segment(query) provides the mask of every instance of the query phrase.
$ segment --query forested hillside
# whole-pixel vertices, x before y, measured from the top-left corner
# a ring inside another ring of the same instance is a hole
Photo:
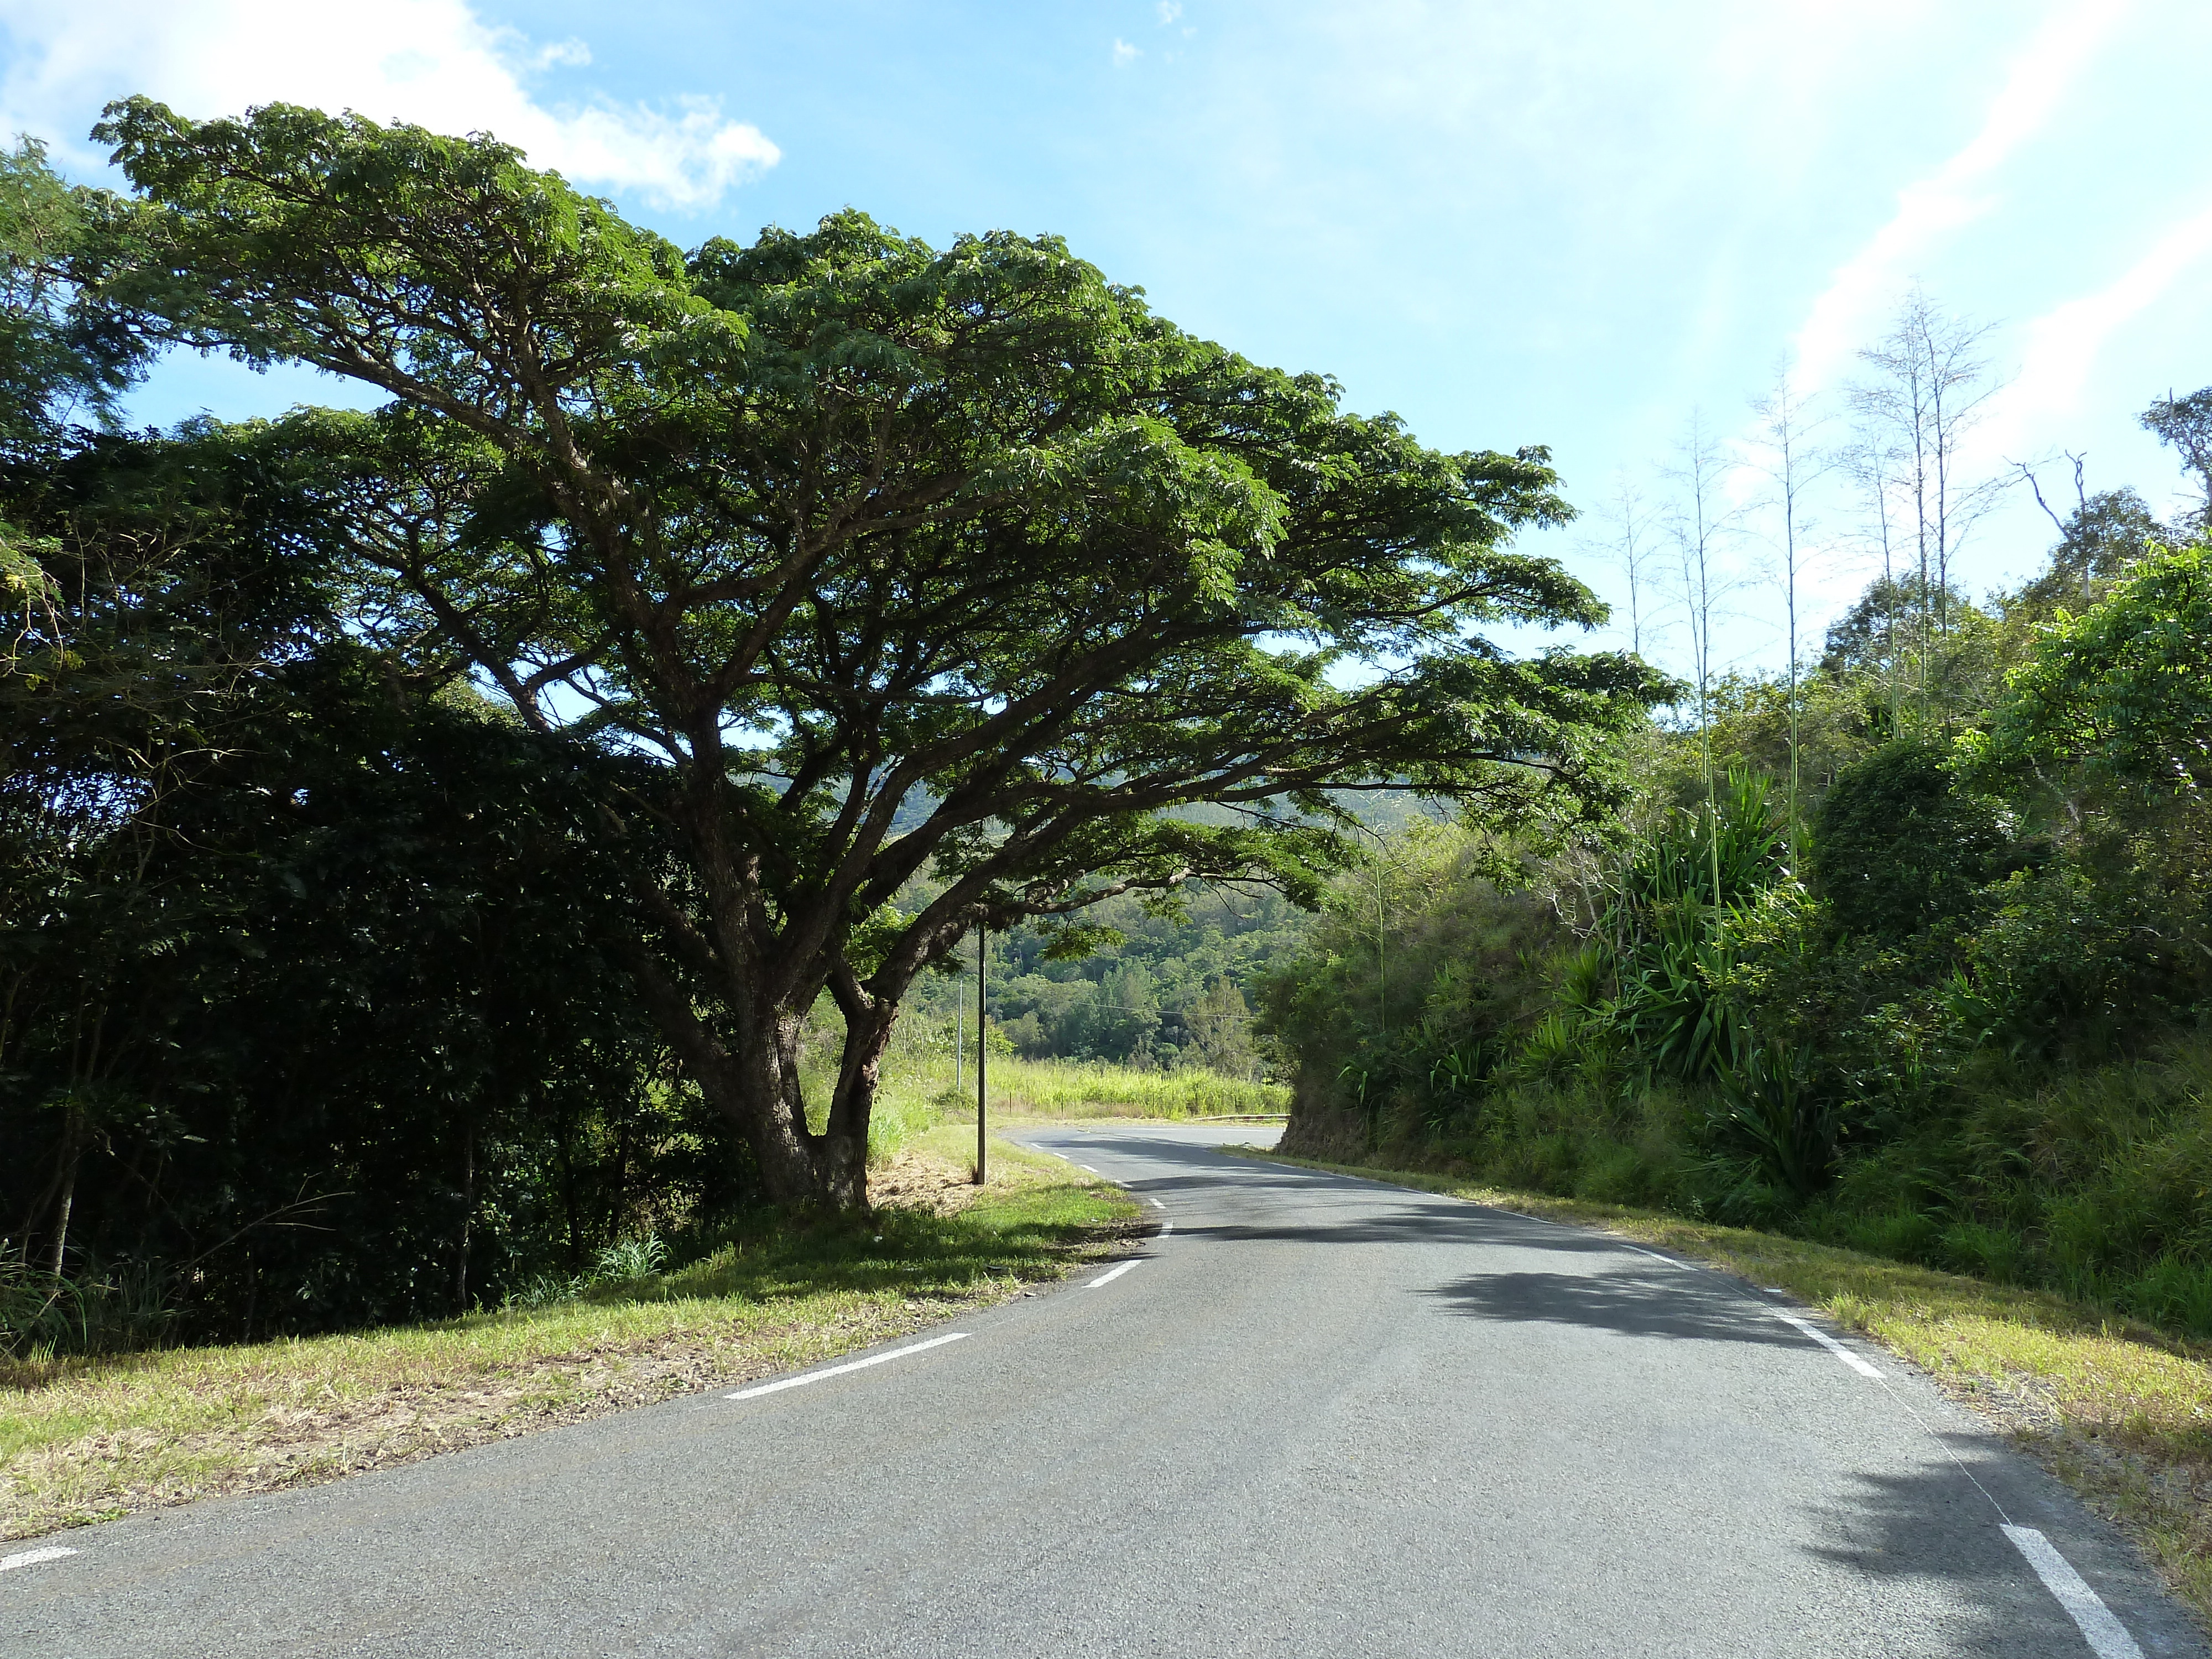
[[[2177,451],[2199,503],[2161,525],[2131,489],[2079,496],[2034,578],[1980,603],[1909,568],[1875,581],[1796,673],[1714,677],[1639,739],[1643,789],[1613,833],[1544,845],[1438,824],[1393,837],[1373,872],[1345,879],[1309,950],[1267,982],[1262,1024],[1296,1060],[1298,1099],[1291,1142],[1310,1152],[1465,1164],[1501,1185],[1675,1208],[2065,1291],[2197,1335],[2212,1332],[2212,1042],[2203,1029],[2212,981],[2212,389],[2154,405],[2143,418]]]

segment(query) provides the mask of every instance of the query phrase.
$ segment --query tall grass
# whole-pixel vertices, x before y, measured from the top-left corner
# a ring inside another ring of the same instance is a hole
[[[988,1073],[991,1110],[1014,1115],[1120,1115],[1175,1119],[1231,1115],[1283,1113],[1287,1110],[1290,1095],[1287,1086],[1226,1077],[1206,1070],[1143,1071],[1099,1061],[1036,1060],[993,1056]]]
[[[1236,1115],[1278,1114],[1287,1111],[1291,1091],[1285,1085],[1229,1078],[1206,1070],[1142,1071],[1104,1062],[1034,1060],[994,1054],[988,1066],[989,1109],[994,1119],[1112,1116],[1181,1120]],[[972,1054],[956,1089],[950,1057],[925,1051],[893,1051],[886,1056],[869,1126],[870,1166],[881,1168],[923,1133],[956,1115],[972,1123],[975,1097]],[[834,1074],[825,1070],[805,1076],[811,1127],[823,1128]]]

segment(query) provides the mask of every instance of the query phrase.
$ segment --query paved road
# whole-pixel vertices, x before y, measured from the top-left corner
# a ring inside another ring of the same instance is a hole
[[[2207,1650],[2119,1540],[1893,1361],[1846,1341],[1832,1350],[1776,1316],[1780,1300],[1593,1235],[1403,1190],[1231,1158],[1206,1143],[1254,1134],[1239,1128],[1040,1130],[1026,1137],[1133,1186],[1172,1227],[1130,1268],[955,1322],[962,1339],[776,1392],[691,1398],[299,1493],[216,1502],[63,1536],[80,1553],[0,1573],[0,1651],[10,1656],[1839,1656],[2201,1654]],[[2064,1588],[2073,1570],[2100,1601],[2077,1599],[2100,1650],[2001,1528],[2009,1521]]]

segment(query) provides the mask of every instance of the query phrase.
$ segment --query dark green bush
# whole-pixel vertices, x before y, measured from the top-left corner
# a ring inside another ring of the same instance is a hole
[[[1893,942],[1968,908],[2007,846],[1999,804],[1959,790],[1943,745],[1926,738],[1899,738],[1841,771],[1826,794],[1814,822],[1809,866],[1814,884],[1844,932]]]

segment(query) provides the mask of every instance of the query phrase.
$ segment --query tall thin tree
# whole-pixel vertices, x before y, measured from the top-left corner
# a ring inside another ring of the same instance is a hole
[[[1720,565],[1721,545],[1733,530],[1735,515],[1723,497],[1723,484],[1726,462],[1700,410],[1692,410],[1679,443],[1671,474],[1681,489],[1672,527],[1679,555],[1682,599],[1688,622],[1699,739],[1700,766],[1706,801],[1711,891],[1717,921],[1720,899],[1717,795],[1711,744],[1711,695],[1713,673],[1712,624],[1717,605],[1730,584]]]
[[[1893,734],[1901,722],[1902,686],[1896,643],[1897,617],[1895,560],[1897,556],[1894,492],[1898,464],[1896,453],[1876,441],[1855,442],[1848,453],[1848,465],[1871,518],[1871,532],[1880,555],[1881,565],[1879,660],[1887,700],[1891,730]]]
[[[1610,492],[1596,516],[1603,534],[1595,547],[1623,577],[1626,591],[1626,608],[1632,652],[1642,656],[1652,595],[1651,567],[1660,550],[1653,537],[1656,516],[1626,469],[1615,471]]]
[[[1813,441],[1821,420],[1796,392],[1785,369],[1778,373],[1771,390],[1753,404],[1758,421],[1758,465],[1771,481],[1781,522],[1782,571],[1788,647],[1787,695],[1789,763],[1788,802],[1789,842],[1793,871],[1801,869],[1801,731],[1799,590],[1803,534],[1809,529],[1805,494],[1836,464],[1833,458]]]
[[[1905,465],[1903,484],[1912,520],[1920,616],[1919,688],[1923,720],[1930,717],[1938,691],[1931,674],[1937,641],[1948,640],[1951,568],[1972,524],[2008,481],[2002,473],[1974,480],[1963,472],[1963,442],[1998,387],[1983,353],[1990,327],[1953,316],[1917,284],[1904,298],[1887,334],[1858,354],[1875,378],[1853,389],[1852,398],[1871,439],[1893,446]]]

